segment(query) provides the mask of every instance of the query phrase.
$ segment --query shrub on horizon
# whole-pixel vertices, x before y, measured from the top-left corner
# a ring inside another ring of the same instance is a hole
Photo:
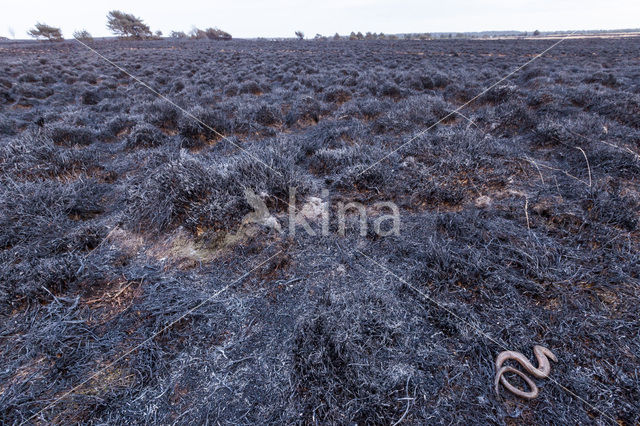
[[[74,38],[79,40],[82,41],[93,41],[93,37],[92,36],[87,30],[83,29],[84,30],[79,30],[74,32],[73,35]]]
[[[198,39],[221,40],[231,40],[232,38],[231,34],[217,28],[207,28],[206,30],[202,30],[194,27],[190,34],[190,39]]]
[[[231,40],[232,36],[228,33],[224,31],[217,28],[207,28],[205,31],[207,38],[213,40]]]
[[[179,39],[183,39],[187,38],[187,34],[185,32],[181,31],[172,31],[169,36],[171,38]]]

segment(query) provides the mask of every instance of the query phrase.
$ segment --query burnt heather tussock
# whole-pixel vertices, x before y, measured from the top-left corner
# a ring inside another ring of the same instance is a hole
[[[303,42],[95,41],[91,46],[202,121],[197,122],[76,42],[0,44],[0,424],[207,423],[392,424],[400,420],[406,423],[583,424],[617,422],[630,425],[640,423],[640,71],[637,39],[567,40],[455,114],[442,118],[552,43],[544,40]],[[558,355],[549,379],[537,381],[541,396],[529,402],[493,389],[495,356],[505,349],[523,352],[531,360],[533,345],[543,345]],[[400,207],[401,233],[380,237],[370,219],[361,237],[355,214],[348,216],[346,235],[339,235],[335,206],[355,201],[365,203],[371,219],[382,213],[372,203],[390,200]],[[317,235],[308,235],[301,226],[290,236],[288,209],[293,186],[297,208],[328,190],[329,235],[321,235],[321,221],[309,221]],[[247,189],[258,195],[272,216],[260,225],[246,223],[253,207],[245,196]]]

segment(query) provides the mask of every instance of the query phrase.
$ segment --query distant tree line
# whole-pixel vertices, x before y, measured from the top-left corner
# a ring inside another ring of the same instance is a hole
[[[347,36],[342,36],[336,32],[332,37],[324,36],[321,34],[316,34],[313,40],[320,41],[325,41],[332,40],[336,41],[341,40],[388,40],[409,39],[427,40],[432,38],[431,34],[427,33],[398,35],[394,34],[387,35],[383,33],[367,32],[364,34],[361,32],[352,32]],[[301,32],[295,32],[298,39],[302,40],[305,35]],[[301,38],[299,34],[303,34]]]
[[[141,40],[158,39],[162,37],[163,33],[159,30],[153,33],[148,25],[144,23],[142,19],[131,14],[116,10],[112,10],[107,15],[107,28],[114,34],[120,38],[125,39]],[[181,31],[171,31],[170,38],[218,40],[232,40],[231,34],[217,28],[208,28],[204,30],[194,28],[188,35]],[[51,41],[60,41],[64,40],[61,29],[53,26],[38,22],[33,29],[28,31],[29,35],[37,39],[43,39]],[[81,41],[90,41],[94,39],[89,32],[83,29],[74,32],[73,37]]]
[[[383,33],[367,32],[364,34],[361,32],[352,32],[347,36],[342,36],[337,33],[331,37],[324,36],[321,34],[316,34],[314,40],[318,41],[339,40],[397,40],[401,39],[406,40],[422,40],[445,39],[480,38],[496,37],[501,35],[490,35],[482,33],[439,33],[435,34],[429,33],[416,33],[394,34],[387,35]],[[298,30],[295,34],[298,39],[304,39],[304,33]],[[536,30],[531,34],[534,36],[540,36],[540,31]],[[528,36],[528,32],[520,33],[511,35]]]
[[[163,33],[159,30],[153,33],[149,27],[142,19],[131,14],[116,10],[112,10],[107,15],[107,28],[114,34],[123,39],[145,40],[162,38]],[[437,38],[474,38],[479,37],[484,38],[490,36],[484,33],[441,33],[433,35],[429,33],[412,33],[396,35],[396,34],[387,35],[383,33],[361,32],[352,32],[347,36],[342,36],[337,33],[330,38],[317,33],[313,39],[317,41],[338,40],[396,40],[400,39],[417,40],[429,40]],[[169,38],[178,39],[207,40],[232,40],[231,34],[215,27],[203,30],[194,27],[188,34],[182,31],[173,31],[169,34]],[[51,41],[63,41],[63,36],[60,28],[38,22],[33,29],[29,30],[28,34],[37,39],[43,39]],[[81,41],[92,41],[93,39],[90,33],[84,29],[73,32],[73,37]],[[301,31],[296,31],[295,35],[298,40],[305,40],[305,34]],[[539,36],[540,32],[536,29],[531,35]],[[528,36],[528,32],[522,32],[521,36]]]

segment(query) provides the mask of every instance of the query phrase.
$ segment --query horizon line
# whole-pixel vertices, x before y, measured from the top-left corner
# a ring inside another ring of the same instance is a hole
[[[596,29],[569,30],[571,29],[557,30],[547,30],[543,31],[535,30],[493,30],[471,31],[436,31],[392,33],[374,32],[367,31],[364,34],[383,34],[386,36],[429,35],[458,35],[460,34],[465,36],[487,34],[520,36],[526,36],[538,31],[540,36],[547,35],[560,35],[568,33],[583,34],[612,33],[629,33],[640,32],[640,27],[636,28]],[[251,37],[232,37],[236,40],[257,40],[261,39],[280,40],[296,39],[296,36],[255,36]],[[26,41],[48,41],[39,39],[27,38],[12,38],[0,35],[0,41],[13,41],[17,42]],[[95,39],[107,40],[112,39],[127,39],[114,35],[107,36],[98,36],[92,37]],[[337,34],[341,37],[349,37],[351,33],[347,34],[341,34],[337,33],[327,35],[318,33],[318,35],[329,38],[333,37]],[[174,39],[167,35],[162,35],[159,39]],[[75,40],[71,36],[62,40]],[[352,33],[362,34],[362,31],[352,31]],[[313,38],[305,38],[305,40],[313,40]]]

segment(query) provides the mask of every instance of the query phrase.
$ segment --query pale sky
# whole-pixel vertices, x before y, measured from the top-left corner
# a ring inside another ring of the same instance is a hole
[[[218,27],[237,37],[292,37],[295,30],[301,30],[310,38],[316,34],[331,35],[337,32],[344,36],[352,31],[395,33],[483,31],[488,30],[512,30],[529,31],[640,28],[640,0],[493,0],[483,1],[461,0],[319,0],[312,1],[292,0],[176,0],[164,4],[156,0],[127,1],[123,0],[46,0],[42,1],[4,0],[0,6],[0,35],[12,38],[27,38],[26,31],[38,21],[62,28],[65,37],[69,39],[74,30],[87,29],[94,37],[111,35],[106,27],[106,15],[109,10],[118,9],[141,17],[154,31],[161,30],[166,35],[172,30],[188,31],[194,26],[202,28]]]

